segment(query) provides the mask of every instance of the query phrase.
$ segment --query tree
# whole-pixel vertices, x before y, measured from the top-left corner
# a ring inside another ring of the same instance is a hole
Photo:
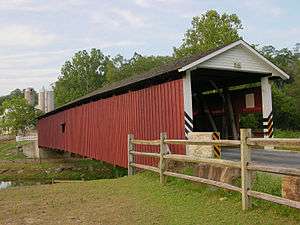
[[[300,129],[300,69],[300,61],[295,54],[286,48],[278,50],[272,46],[264,46],[258,51],[262,54],[272,62],[291,76],[291,79],[284,81],[280,79],[274,81],[273,89],[272,94],[273,92],[274,123],[276,128],[285,129]]]
[[[272,90],[273,98],[273,103],[274,121],[274,125],[276,128],[292,130],[300,129],[300,112],[298,108],[297,110],[296,98],[292,97],[287,94],[287,92],[286,88],[278,88],[277,86],[273,86]]]
[[[192,28],[187,30],[183,42],[179,48],[174,48],[174,56],[181,57],[190,55],[198,53],[202,53],[215,48],[225,45],[240,39],[238,31],[242,29],[241,22],[239,18],[236,14],[227,14],[225,13],[221,15],[215,10],[209,10],[204,14],[200,16],[193,17],[192,22]]]
[[[37,119],[38,116],[41,115],[41,112],[30,105],[27,102],[23,97],[19,96],[15,96],[10,99],[5,100],[2,105],[3,109],[4,109],[4,113],[1,117],[0,122],[0,127],[4,130],[10,131],[12,133],[17,134],[20,132],[25,133],[28,129],[32,128],[36,125]]]
[[[9,95],[1,96],[0,97],[0,115],[2,115],[4,111],[3,106],[2,108],[2,104],[5,100],[10,99],[16,96],[24,97],[24,91],[23,93],[20,89],[16,89],[12,91],[11,91]]]
[[[300,115],[300,59],[296,59],[296,63],[294,72],[293,81],[293,82],[287,85],[286,86],[287,91],[288,95],[294,98],[295,99],[296,109],[299,115]],[[300,129],[300,123],[298,124],[299,128],[297,129]]]
[[[54,86],[55,102],[56,106],[62,106],[68,102],[87,94],[96,89],[102,86],[105,81],[105,77],[107,70],[107,66],[109,61],[109,57],[105,56],[99,49],[92,49],[89,54],[86,50],[77,52],[70,61],[66,61],[61,70],[61,75],[58,79]]]
[[[291,83],[293,82],[297,72],[297,60],[298,62],[296,55],[292,53],[289,49],[285,48],[278,50],[274,47],[270,45],[268,46],[264,46],[258,51],[277,66],[282,69],[288,74],[291,75],[291,79],[287,81],[279,80],[276,82],[277,85],[282,87],[283,83]]]
[[[21,90],[17,88],[17,89],[14,90],[10,92],[9,96],[11,97],[20,96],[18,97],[23,97],[24,95],[24,91],[21,91]]]
[[[137,53],[134,53],[133,57],[127,61],[123,56],[119,55],[118,55],[114,58],[112,58],[109,64],[108,69],[106,80],[107,85],[108,84],[134,75],[138,75],[143,73],[170,61],[172,57],[164,56],[143,56]]]

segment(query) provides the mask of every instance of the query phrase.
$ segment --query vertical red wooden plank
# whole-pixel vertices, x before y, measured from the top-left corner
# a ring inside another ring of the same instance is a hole
[[[129,93],[100,100],[72,108],[38,120],[39,146],[61,149],[121,166],[127,167],[127,133],[133,133],[136,138],[145,139],[157,139],[161,131],[167,131],[170,136],[176,138],[183,138],[184,125],[183,122],[183,97],[182,80],[176,80]],[[66,122],[66,133],[62,135],[60,123]],[[141,162],[153,164],[156,160],[146,160],[142,157]],[[146,151],[158,151],[157,147],[145,147]],[[176,152],[183,153],[182,148],[175,148]]]

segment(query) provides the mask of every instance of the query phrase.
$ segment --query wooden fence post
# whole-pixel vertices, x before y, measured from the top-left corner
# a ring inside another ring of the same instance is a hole
[[[168,154],[167,153],[167,144],[164,142],[167,137],[167,134],[165,133],[161,133],[160,136],[160,166],[160,182],[161,184],[165,184],[166,182],[166,176],[163,174],[166,170],[166,159],[164,159],[164,155]]]
[[[251,138],[251,129],[241,129],[240,131],[241,147],[240,145],[241,153],[241,177],[242,199],[242,209],[244,210],[248,210],[246,209],[251,208],[251,203],[250,196],[247,194],[248,190],[251,190],[251,178],[252,180],[251,171],[247,170],[247,166],[251,160],[251,150],[247,144],[247,138]]]
[[[133,175],[134,175],[135,171],[135,170],[136,169],[129,164],[134,163],[135,159],[134,155],[130,152],[133,151],[134,151],[134,144],[132,142],[134,138],[134,135],[132,134],[128,134],[128,176]]]

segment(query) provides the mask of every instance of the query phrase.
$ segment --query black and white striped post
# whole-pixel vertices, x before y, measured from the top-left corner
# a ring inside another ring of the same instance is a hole
[[[268,77],[263,77],[261,80],[262,100],[262,108],[263,120],[264,138],[272,138],[273,136],[273,122],[272,103],[272,94],[271,85],[269,80]]]
[[[269,115],[267,118],[263,118],[264,135],[265,138],[272,138],[273,136],[273,114],[271,111]]]
[[[187,138],[188,133],[192,132],[193,130],[193,121],[192,119],[186,111],[184,113],[185,129],[185,137]]]
[[[184,103],[184,119],[185,131],[184,129],[186,140],[189,133],[193,131],[193,117],[192,102],[192,98],[191,79],[191,73],[188,69],[188,71],[186,71],[186,74],[183,79],[183,85]]]

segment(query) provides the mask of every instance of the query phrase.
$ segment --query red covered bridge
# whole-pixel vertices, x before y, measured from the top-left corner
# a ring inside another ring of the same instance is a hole
[[[83,97],[54,110],[40,117],[38,123],[38,147],[67,151],[127,168],[127,136],[130,132],[140,139],[159,139],[159,132],[167,132],[170,138],[183,139],[188,132],[197,131],[219,131],[223,138],[238,138],[239,119],[242,114],[249,113],[263,113],[264,137],[271,137],[273,133],[271,88],[270,81],[277,78],[282,79],[288,79],[288,75],[258,53],[243,40],[240,40],[205,54],[196,55],[167,64],[143,74],[126,79],[95,91]],[[175,146],[171,148],[172,153],[185,154],[185,149]],[[151,159],[139,159],[147,163],[151,163]],[[156,151],[150,147],[143,147],[148,151]],[[245,84],[253,84],[251,88],[245,88]]]

